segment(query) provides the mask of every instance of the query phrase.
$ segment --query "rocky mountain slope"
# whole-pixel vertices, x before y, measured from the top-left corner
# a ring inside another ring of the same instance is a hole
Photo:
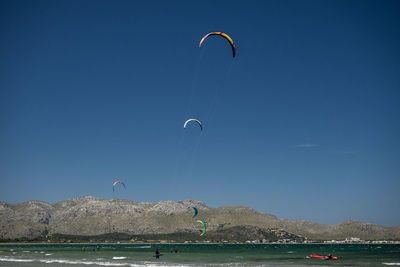
[[[342,239],[349,237],[359,237],[365,240],[400,240],[400,226],[388,227],[354,221],[348,221],[338,225],[326,225],[309,222],[279,219],[272,215],[258,212],[249,207],[244,206],[209,208],[203,203],[195,200],[171,201],[163,201],[155,203],[139,202],[117,199],[102,199],[88,196],[74,199],[70,199],[53,204],[39,201],[29,201],[17,204],[11,204],[0,201],[0,240],[32,240],[58,234],[64,235],[93,236],[116,233],[123,233],[133,235],[141,235],[183,233],[199,233],[201,226],[192,216],[193,210],[187,207],[196,206],[199,210],[199,214],[196,218],[207,222],[208,233],[214,233],[211,235],[223,239],[222,235],[238,236],[236,229],[245,229],[250,238],[257,236],[253,233],[262,233],[261,237],[274,233],[276,238],[284,238],[289,235],[317,240]],[[241,239],[246,238],[241,234]]]

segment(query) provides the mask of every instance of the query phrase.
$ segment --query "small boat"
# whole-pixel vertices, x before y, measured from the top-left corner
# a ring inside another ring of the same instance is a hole
[[[312,254],[308,257],[313,258],[317,258],[329,260],[329,259],[336,260],[339,258],[337,256],[333,256],[329,255],[329,256],[314,254]]]

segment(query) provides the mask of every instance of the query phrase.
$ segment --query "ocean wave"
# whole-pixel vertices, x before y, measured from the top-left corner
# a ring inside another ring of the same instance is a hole
[[[123,263],[103,261],[92,261],[76,260],[54,259],[25,259],[6,257],[0,257],[0,262],[38,262],[48,264],[53,264],[57,263],[61,264],[82,265],[87,265],[110,266],[119,266],[142,267],[164,267],[179,266],[183,267],[189,265],[176,265],[156,264],[152,262],[136,263]]]
[[[109,266],[129,266],[129,264],[121,263],[104,262],[98,261],[100,262],[94,261],[90,261],[72,260],[52,259],[48,259],[50,260],[39,260],[39,262],[50,264],[57,263],[65,264],[69,264],[73,265],[75,264],[90,265]]]
[[[387,265],[396,266],[400,266],[400,262],[388,263],[383,262],[382,264]]]
[[[28,263],[35,262],[52,265],[56,264],[73,265],[81,265],[104,266],[118,266],[141,267],[193,267],[200,266],[197,264],[181,264],[161,262],[156,263],[151,261],[147,261],[132,263],[114,262],[106,261],[84,260],[50,259],[37,259],[6,257],[0,257],[0,262],[21,262]],[[209,263],[207,264],[201,264],[201,266],[209,266],[234,267],[245,266],[241,263],[223,263],[213,264]],[[400,265],[400,263],[382,263],[388,265]],[[261,265],[256,266],[272,266],[270,265]]]
[[[120,256],[116,256],[111,259],[114,259],[116,260],[121,259],[126,259],[127,257]]]
[[[34,260],[32,259],[22,259],[10,258],[0,257],[0,261],[7,262],[34,262]]]

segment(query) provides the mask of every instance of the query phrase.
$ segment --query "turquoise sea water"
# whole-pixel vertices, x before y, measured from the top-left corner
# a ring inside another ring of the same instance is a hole
[[[119,244],[0,244],[0,266],[108,266],[216,266],[351,266],[400,266],[400,245],[333,245],[311,244],[260,244],[254,245],[234,244]],[[306,257],[312,253],[323,255],[331,254],[339,257],[339,260],[331,260],[311,259]],[[157,247],[163,255],[158,260],[154,256]],[[175,247],[179,249],[178,253],[171,252]]]

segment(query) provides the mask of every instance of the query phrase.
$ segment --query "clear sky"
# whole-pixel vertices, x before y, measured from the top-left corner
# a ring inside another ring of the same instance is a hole
[[[225,205],[246,205],[282,218],[308,220],[323,223],[338,223],[350,219],[387,225],[400,225],[400,51],[400,1],[160,1],[0,1],[0,200],[15,203],[34,199],[53,203],[61,200],[89,195],[101,198],[122,198],[137,201],[149,201],[195,199],[214,207]],[[197,44],[205,34],[214,31],[229,33],[237,46],[237,54],[234,59],[228,42],[220,37],[210,37],[200,49]],[[183,123],[191,117],[203,122],[203,132],[194,123],[184,130]],[[118,177],[127,186],[112,192],[112,184]]]

